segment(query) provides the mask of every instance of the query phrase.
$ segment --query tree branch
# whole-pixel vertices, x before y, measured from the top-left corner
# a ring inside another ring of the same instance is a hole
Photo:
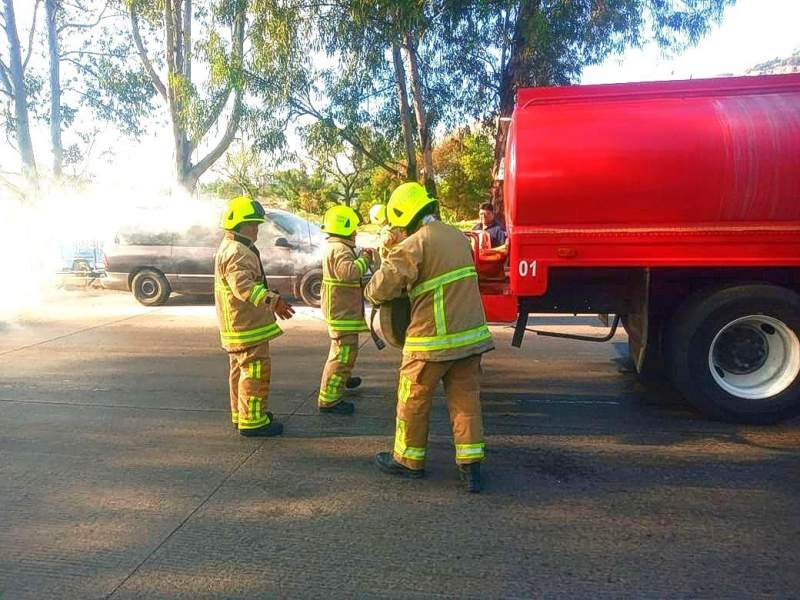
[[[8,96],[13,98],[13,87],[9,78],[9,69],[1,59],[0,61],[0,82],[2,85],[3,89]]]
[[[225,93],[218,98],[216,103],[212,106],[211,110],[197,132],[197,135],[193,136],[189,143],[189,152],[191,152],[195,149],[218,119],[225,105],[226,105],[231,92],[231,87],[228,87]]]
[[[192,0],[185,0],[185,6],[183,16],[183,26],[184,66],[184,70],[183,74],[187,82],[191,85],[192,73],[192,62],[193,58],[192,43]]]
[[[27,54],[23,62],[22,67],[23,73],[26,69],[32,55],[33,45],[33,38],[35,33],[36,25],[36,19],[38,10],[41,0],[35,0],[32,22],[29,34]]]
[[[60,56],[78,55],[81,56],[90,56],[111,57],[116,55],[111,52],[98,52],[86,50],[72,50],[68,51],[60,52]],[[130,56],[129,54],[125,56]]]
[[[132,33],[137,50],[142,63],[146,70],[156,91],[161,95],[164,100],[167,100],[167,93],[166,88],[156,72],[151,62],[147,56],[142,40],[139,28],[138,20],[133,3],[130,3],[129,12]]]
[[[61,58],[60,62],[68,63],[73,65],[80,71],[82,71],[94,77],[99,79],[99,75],[92,70],[92,69],[80,62],[74,59],[68,58]]]
[[[195,181],[221,157],[230,145],[238,130],[243,110],[244,83],[240,81],[236,87],[232,112],[223,136],[215,147],[190,170],[190,177]],[[237,61],[236,68],[242,70],[242,62],[245,32],[245,22],[246,16],[244,10],[240,10],[235,19],[233,30],[233,45],[232,55]]]
[[[375,164],[396,177],[403,177],[404,175],[388,161],[383,160],[366,148],[365,144],[354,135],[348,132],[343,128],[338,126],[332,118],[321,113],[312,106],[310,102],[304,103],[295,98],[290,101],[299,114],[310,116],[315,118],[325,126],[336,131],[338,135],[352,147],[356,150],[361,152]]]
[[[106,110],[113,114],[123,122],[127,120],[129,116],[126,112],[116,109],[114,106],[100,102],[93,98],[88,94],[77,88],[70,87],[66,87],[62,90],[72,92],[79,96],[88,102],[94,101],[105,110]]]
[[[243,109],[242,101],[243,93],[242,89],[238,89],[234,98],[233,111],[230,118],[223,137],[213,149],[191,169],[191,173],[194,178],[198,178],[222,156],[234,138],[239,126]]]
[[[90,23],[65,23],[58,27],[58,33],[67,29],[79,29],[92,28],[98,25],[104,17],[104,15],[108,8],[111,0],[107,0],[102,10],[95,21]],[[113,18],[113,15],[108,16]]]

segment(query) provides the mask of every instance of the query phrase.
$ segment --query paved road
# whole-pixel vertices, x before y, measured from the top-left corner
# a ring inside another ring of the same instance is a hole
[[[433,414],[429,478],[400,482],[377,473],[370,462],[374,453],[390,446],[398,354],[364,345],[359,364],[367,383],[355,397],[357,416],[319,416],[315,410],[315,394],[327,342],[316,313],[305,309],[273,346],[273,408],[287,424],[287,436],[264,441],[241,439],[228,425],[225,356],[217,349],[212,306],[180,298],[160,309],[144,309],[122,294],[73,292],[52,299],[43,316],[0,325],[0,596],[3,600],[59,598],[441,598],[800,597],[800,421],[766,429],[705,422],[666,390],[644,390],[626,370],[624,334],[604,346],[533,338],[522,351],[509,348],[510,330],[495,328],[498,349],[485,358],[484,395],[488,450],[488,490],[478,497],[461,493],[454,466],[446,412],[440,402]],[[589,319],[574,331],[601,333]],[[562,319],[548,319],[547,326],[563,329]]]

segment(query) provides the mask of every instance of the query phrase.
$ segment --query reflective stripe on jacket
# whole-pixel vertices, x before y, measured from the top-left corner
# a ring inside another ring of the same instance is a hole
[[[323,260],[323,285],[321,307],[332,339],[349,334],[368,331],[364,313],[364,306],[362,290],[362,279],[367,273],[369,266],[367,261],[364,257],[357,258],[354,250],[355,244],[349,240],[332,236],[328,238],[325,256]]]
[[[214,286],[215,302],[222,346],[226,351],[237,351],[263,343],[283,333],[275,321],[274,305],[279,295],[268,290],[258,254],[246,244],[236,238],[243,239],[230,232],[226,232],[215,256],[215,282]]]
[[[403,351],[405,355],[425,360],[438,361],[455,360],[494,349],[494,345],[486,323],[470,246],[465,235],[453,227],[430,219],[408,238],[392,248],[366,287],[365,296],[372,304],[379,304],[408,293],[411,303],[411,318]]]

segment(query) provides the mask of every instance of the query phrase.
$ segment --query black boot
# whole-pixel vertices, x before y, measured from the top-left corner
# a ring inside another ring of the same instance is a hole
[[[421,478],[425,474],[424,469],[411,469],[400,464],[395,461],[391,453],[387,452],[382,452],[375,455],[375,463],[381,471],[388,474],[408,478]]]
[[[349,377],[345,384],[345,389],[355,389],[360,386],[362,382],[362,378],[357,376],[353,377]]]
[[[327,407],[320,406],[319,409],[321,413],[328,413],[333,414],[348,415],[353,414],[355,408],[353,404],[345,401],[341,401],[336,404],[331,406],[325,406]]]
[[[283,424],[276,421],[272,421],[264,426],[253,429],[239,429],[239,434],[245,437],[270,437],[282,435],[284,429]]]
[[[466,484],[466,490],[471,493],[479,493],[482,488],[480,469],[480,463],[472,463],[467,465],[459,465],[459,473],[461,478]]]
[[[272,422],[273,418],[273,413],[272,413],[268,411],[266,414],[270,422]],[[236,430],[238,430],[238,423],[233,423],[233,428]]]

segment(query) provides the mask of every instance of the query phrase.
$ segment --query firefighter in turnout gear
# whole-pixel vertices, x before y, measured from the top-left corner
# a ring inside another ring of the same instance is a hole
[[[365,320],[362,281],[369,268],[371,253],[365,250],[358,256],[355,249],[355,237],[360,218],[353,209],[345,206],[334,206],[325,213],[323,229],[328,235],[327,247],[323,261],[323,289],[321,306],[331,340],[330,351],[322,375],[318,400],[319,410],[323,413],[353,414],[355,405],[342,399],[344,390],[358,387],[362,383],[360,378],[351,376],[359,348],[358,334],[369,330]]]
[[[238,197],[230,201],[221,223],[225,233],[215,256],[215,302],[222,346],[228,352],[230,367],[229,379],[231,416],[233,424],[242,436],[273,436],[282,434],[283,425],[274,420],[272,414],[266,410],[270,381],[270,360],[269,341],[283,333],[276,322],[276,315],[283,319],[291,318],[295,311],[277,293],[269,290],[258,250],[255,245],[259,225],[265,221],[265,212],[260,204],[247,197]]]
[[[470,245],[463,233],[435,218],[436,202],[417,182],[401,184],[392,194],[387,206],[388,224],[406,229],[408,237],[392,248],[365,288],[365,297],[375,306],[407,294],[411,303],[411,318],[404,344],[399,376],[396,429],[393,451],[376,454],[376,464],[383,472],[404,477],[423,477],[426,458],[430,408],[433,394],[439,382],[443,381],[454,437],[456,462],[469,492],[480,492],[480,463],[485,457],[479,381],[481,354],[495,348],[484,315]]]
[[[382,204],[375,204],[369,209],[370,223],[382,226],[378,234],[379,242],[378,254],[381,260],[386,257],[391,247],[395,245],[407,237],[405,229],[397,227],[393,227],[388,224],[386,209],[386,205]]]

